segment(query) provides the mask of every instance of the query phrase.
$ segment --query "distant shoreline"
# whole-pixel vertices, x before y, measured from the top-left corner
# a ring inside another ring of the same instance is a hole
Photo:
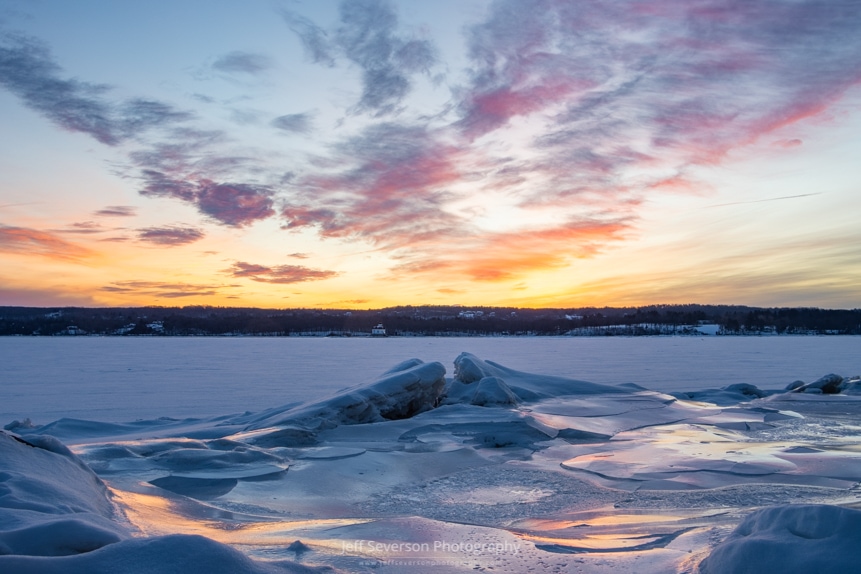
[[[846,310],[810,308],[760,308],[743,306],[690,304],[622,307],[546,309],[444,306],[405,306],[370,310],[272,309],[190,306],[186,307],[60,308],[0,307],[0,335],[49,336],[297,336],[314,337],[411,336],[463,337],[572,336],[692,336],[861,335],[861,309]]]
[[[759,333],[693,334],[678,333],[674,334],[596,334],[592,335],[578,334],[476,334],[458,333],[436,334],[395,334],[383,336],[375,336],[367,334],[357,334],[340,336],[312,333],[292,333],[275,335],[261,334],[148,334],[124,335],[102,334],[66,335],[55,334],[51,335],[18,334],[10,335],[0,334],[0,338],[108,338],[112,339],[133,338],[260,338],[264,339],[281,338],[307,339],[388,339],[431,338],[494,338],[517,339],[551,338],[555,339],[572,338],[684,338],[770,338],[843,337],[861,336],[856,333],[793,333],[787,334]]]

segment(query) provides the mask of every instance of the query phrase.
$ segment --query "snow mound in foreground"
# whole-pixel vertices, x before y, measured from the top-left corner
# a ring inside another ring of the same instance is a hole
[[[174,534],[160,537],[129,539],[80,555],[48,558],[29,556],[0,556],[0,568],[4,572],[16,572],[32,574],[79,574],[108,573],[139,574],[156,572],[164,574],[272,574],[336,572],[329,568],[316,568],[288,562],[266,563],[252,560],[233,548],[199,535]]]
[[[330,398],[311,404],[265,411],[250,421],[249,429],[255,429],[292,424],[315,429],[333,428],[340,425],[361,424],[409,418],[436,407],[445,388],[445,367],[439,362],[425,363],[417,359],[411,359],[395,366],[369,385],[354,387],[343,391]]]
[[[752,513],[700,564],[701,574],[735,574],[771,572],[815,572],[819,574],[840,574],[857,571],[861,552],[861,511],[827,505],[788,505],[765,508]]]
[[[526,402],[562,396],[631,393],[630,389],[587,382],[568,378],[527,373],[508,368],[494,362],[482,360],[469,353],[461,353],[455,360],[455,377],[446,390],[445,404],[468,403],[480,406],[512,406],[522,401]]]
[[[104,484],[82,461],[54,437],[34,436],[22,439],[0,432],[0,572],[38,574],[88,574],[96,572],[148,573],[265,574],[292,572],[333,572],[330,568],[313,568],[291,562],[265,563],[252,560],[233,548],[201,536],[177,535],[134,539],[131,532],[117,522],[117,516]]]
[[[36,436],[26,442],[0,432],[0,554],[24,554],[38,556],[61,556],[94,550],[129,536],[126,532],[114,522],[114,509],[107,497],[107,490],[101,480],[61,443],[52,437]],[[0,561],[0,571],[5,571]]]

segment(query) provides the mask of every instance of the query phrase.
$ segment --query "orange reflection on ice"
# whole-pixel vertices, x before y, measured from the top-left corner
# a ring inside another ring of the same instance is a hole
[[[578,520],[546,519],[530,519],[518,522],[517,526],[526,530],[542,532],[567,530],[573,528],[614,526],[625,525],[633,525],[650,523],[673,522],[685,519],[685,516],[664,514],[641,514],[637,513],[615,514],[611,513],[582,518]]]
[[[111,489],[114,500],[121,506],[128,520],[146,536],[155,536],[180,533],[201,535],[225,544],[266,545],[288,545],[297,539],[297,531],[302,531],[303,540],[310,544],[326,546],[334,546],[338,541],[319,540],[307,537],[307,531],[319,528],[328,528],[367,523],[371,519],[321,519],[285,521],[235,522],[224,522],[206,519],[195,519],[184,515],[176,510],[176,505],[169,500],[159,496]]]
[[[658,535],[652,536],[643,536],[642,534],[622,533],[617,534],[597,534],[587,535],[581,538],[561,538],[540,536],[529,534],[520,534],[521,538],[540,544],[550,544],[562,546],[568,546],[576,548],[585,548],[597,550],[602,550],[640,546],[648,543],[658,538]]]

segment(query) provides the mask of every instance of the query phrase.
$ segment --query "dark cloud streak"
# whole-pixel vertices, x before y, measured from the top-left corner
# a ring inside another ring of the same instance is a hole
[[[247,278],[259,282],[278,284],[288,284],[327,279],[338,275],[335,271],[311,269],[307,267],[294,265],[266,266],[237,261],[231,268],[225,271],[233,278]]]
[[[137,208],[132,206],[108,206],[93,213],[95,216],[114,217],[128,217],[135,216]]]
[[[174,283],[130,280],[117,281],[100,288],[100,291],[112,293],[169,298],[179,298],[199,296],[210,296],[217,295],[224,286],[220,285],[200,285],[184,283]]]
[[[138,237],[140,240],[160,246],[177,246],[184,245],[195,242],[201,239],[206,235],[199,229],[191,227],[171,226],[165,226],[163,227],[153,227],[143,228],[138,230]]]
[[[279,116],[271,121],[271,125],[276,128],[284,131],[303,134],[307,134],[311,129],[311,115],[307,113],[301,113],[297,114],[291,114]]]

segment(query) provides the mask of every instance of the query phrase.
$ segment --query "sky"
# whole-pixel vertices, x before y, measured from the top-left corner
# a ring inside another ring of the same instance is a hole
[[[297,1],[167,0],[143,3],[102,0],[0,0],[0,306],[248,306],[272,308],[375,308],[399,305],[566,307],[697,303],[858,308],[861,303],[861,4],[855,0],[573,0]]]

